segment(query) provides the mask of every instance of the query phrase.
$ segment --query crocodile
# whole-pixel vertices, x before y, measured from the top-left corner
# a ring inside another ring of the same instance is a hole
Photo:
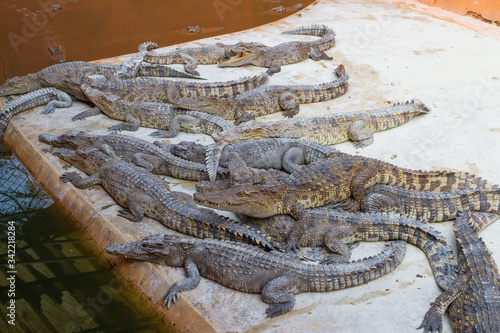
[[[0,140],[2,139],[6,129],[12,117],[21,112],[38,106],[48,104],[43,113],[49,113],[54,111],[56,107],[70,107],[73,102],[70,96],[64,92],[54,88],[43,88],[32,92],[17,98],[5,105],[0,112]]]
[[[442,317],[448,308],[451,325],[454,332],[500,332],[500,275],[496,264],[484,242],[472,228],[470,220],[483,218],[472,210],[460,214],[453,224],[457,241],[458,253],[458,264],[459,274],[450,288],[436,298],[418,329],[423,328],[425,333],[430,332],[442,332]]]
[[[103,75],[110,72],[115,74],[123,67],[120,65],[92,63],[82,61],[74,61],[65,63],[57,64],[47,67],[36,73],[32,73],[25,76],[10,78],[0,88],[0,96],[4,96],[24,94],[40,89],[50,87],[50,85],[37,77],[42,73],[64,74],[71,75]],[[136,71],[135,76],[142,77],[176,77],[197,79],[198,77],[185,73],[180,72],[165,66],[158,66],[143,64]]]
[[[265,170],[253,177],[244,176],[242,181],[237,181],[228,188],[212,191],[198,192],[193,195],[196,203],[210,207],[262,218],[280,214],[289,214],[298,221],[288,238],[286,249],[299,249],[298,239],[311,224],[311,217],[306,208],[319,207],[332,202],[338,202],[353,197],[357,206],[368,194],[368,188],[375,184],[394,185],[411,189],[425,189],[433,191],[459,190],[469,188],[483,188],[490,185],[479,177],[461,172],[434,172],[418,171],[401,168],[382,161],[371,159],[353,157],[341,158],[344,154],[337,152],[332,152],[325,158],[304,166],[286,176],[271,174],[267,175]],[[246,166],[239,166],[244,170]],[[232,167],[237,169],[238,165]]]
[[[331,82],[311,85],[273,85],[263,86],[243,93],[231,98],[206,97],[190,98],[188,97],[176,98],[172,95],[169,99],[169,103],[187,109],[205,112],[230,120],[236,120],[237,125],[260,116],[283,111],[283,117],[291,118],[299,112],[299,104],[320,102],[334,99],[341,96],[347,92],[348,86],[348,76],[343,65],[339,65],[335,71],[338,79]]]
[[[381,185],[375,185],[369,188],[369,192],[363,200],[363,210],[367,212],[384,212],[393,211],[416,219],[420,219],[427,222],[437,222],[450,220],[456,218],[459,211],[464,211],[473,210],[478,212],[495,213],[500,213],[500,187],[494,186],[487,188],[458,190],[458,191],[435,192],[417,191],[404,189],[395,186]]]
[[[160,54],[149,52],[145,54],[143,61],[154,64],[162,65],[177,64],[184,64],[184,71],[193,75],[200,76],[199,72],[194,69],[200,64],[206,65],[209,64],[216,64],[229,58],[235,56],[240,53],[233,51],[243,43],[239,43],[234,45],[227,45],[231,50],[213,44],[197,47],[178,48],[168,53]],[[262,45],[255,43],[251,43],[249,44]]]
[[[415,99],[410,102],[395,104],[391,107],[354,112],[347,112],[335,114],[307,116],[275,121],[249,121],[232,129],[211,135],[215,141],[230,143],[260,138],[270,137],[306,139],[332,145],[350,140],[354,141],[354,146],[358,148],[365,147],[373,143],[373,133],[393,128],[407,122],[417,115],[430,113],[430,109],[423,103]]]
[[[80,100],[84,101],[88,101],[88,99],[81,89],[82,84],[86,84],[93,88],[100,90],[108,94],[114,94],[122,98],[127,101],[136,103],[141,102],[169,102],[168,96],[175,94],[188,97],[211,96],[231,97],[248,90],[253,89],[263,84],[272,73],[265,72],[251,77],[245,77],[235,80],[223,82],[207,82],[201,83],[190,81],[173,81],[162,78],[140,77],[122,80],[117,79],[109,72],[105,74],[107,81],[98,81],[83,75],[73,75],[43,72],[38,74],[38,77],[51,86],[57,88],[70,94]]]
[[[120,209],[117,215],[134,222],[139,222],[146,216],[156,219],[169,228],[185,234],[201,238],[212,238],[220,240],[232,240],[261,246],[268,249],[274,249],[276,245],[266,239],[265,235],[246,225],[216,213],[212,210],[197,207],[192,201],[192,197],[187,193],[171,191],[167,184],[151,173],[130,163],[115,160],[99,150],[92,148],[81,150],[72,150],[60,148],[56,153],[59,157],[86,173],[89,177],[83,178],[74,172],[65,173],[59,178],[65,182],[70,182],[76,187],[82,189],[97,185],[101,185],[116,201],[119,205],[127,209]]]
[[[209,179],[205,164],[194,163],[177,157],[165,151],[154,144],[144,140],[130,136],[115,134],[102,135],[90,134],[80,131],[72,130],[60,135],[42,134],[38,136],[40,141],[56,147],[77,150],[91,147],[99,149],[107,153],[114,158],[119,158],[125,161],[134,163],[156,174],[169,176],[181,179],[197,181],[205,180]],[[219,169],[219,174],[227,176],[227,170]]]
[[[436,230],[425,223],[394,213],[348,213],[330,209],[317,208],[309,210],[313,222],[311,226],[298,240],[300,245],[306,247],[326,246],[330,251],[336,254],[324,260],[323,263],[333,263],[348,260],[352,254],[348,244],[359,241],[376,241],[403,240],[420,248],[426,255],[429,261],[437,283],[445,290],[450,287],[452,282],[457,275],[457,265],[452,248],[446,244],[445,238]],[[270,237],[273,241],[281,243],[286,240],[295,222],[289,215],[277,215],[266,218],[257,218],[240,215],[241,220]]]
[[[267,138],[245,141],[229,145],[218,143],[211,144],[207,146],[192,142],[181,142],[177,144],[171,144],[167,145],[166,149],[173,154],[184,159],[199,163],[206,163],[208,172],[211,180],[215,180],[219,166],[227,168],[229,160],[229,156],[236,152],[249,168],[266,169],[273,169],[282,170],[291,173],[299,168],[303,165],[325,158],[329,154],[337,150],[333,147],[312,141],[296,139]]]
[[[166,234],[156,234],[134,242],[109,244],[104,249],[110,254],[132,259],[147,261],[175,267],[184,267],[187,277],[171,286],[164,298],[164,304],[169,308],[179,297],[179,293],[194,289],[200,282],[200,275],[233,289],[250,293],[260,293],[262,301],[270,305],[265,312],[266,317],[272,318],[290,311],[295,303],[295,295],[304,292],[324,292],[348,288],[363,284],[385,275],[397,267],[403,259],[406,244],[401,241],[391,243],[379,255],[352,262],[334,265],[318,265],[293,259],[278,251],[266,252],[254,246],[227,241],[188,239]]]
[[[210,134],[235,127],[233,123],[216,116],[201,112],[185,110],[165,103],[133,103],[125,101],[113,94],[108,94],[84,84],[80,87],[90,101],[94,103],[97,107],[109,117],[113,119],[125,121],[124,123],[109,127],[109,130],[121,130],[136,131],[140,126],[161,129],[150,134],[150,136],[157,137],[173,137],[177,135],[181,129],[187,132]],[[84,119],[89,112],[85,111],[73,117],[73,119]]]
[[[277,68],[283,65],[293,64],[310,58],[316,61],[321,60],[331,60],[332,58],[326,55],[325,51],[331,48],[335,45],[335,34],[334,30],[324,25],[313,25],[308,27],[300,27],[296,29],[284,32],[281,34],[294,35],[311,35],[321,37],[319,40],[305,42],[303,41],[295,41],[282,43],[278,45],[270,47],[253,43],[241,43],[236,45],[236,47],[219,43],[216,45],[236,54],[226,61],[219,62],[219,66],[224,67],[234,67],[249,64],[257,66],[272,68]]]

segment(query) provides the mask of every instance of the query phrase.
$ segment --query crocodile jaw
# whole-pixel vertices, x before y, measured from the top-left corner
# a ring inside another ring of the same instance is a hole
[[[280,200],[267,191],[264,186],[246,183],[241,185],[236,185],[226,189],[207,192],[198,192],[194,193],[194,201],[198,204],[217,209],[229,211],[255,217],[264,218],[282,213],[281,207],[277,204]]]
[[[15,77],[7,80],[4,85],[0,86],[0,96],[7,96],[12,95],[23,94],[31,92],[35,90],[43,88],[42,84],[40,82],[33,74],[28,74],[30,75],[19,77]]]
[[[123,243],[116,243],[107,245],[104,249],[108,254],[114,255],[122,257],[129,259],[141,260],[153,262],[162,262],[162,257],[160,253],[156,253],[152,252],[148,249],[142,246],[143,242],[142,240],[138,241]]]
[[[90,146],[91,142],[91,136],[88,134],[78,130],[71,130],[61,135],[40,134],[38,138],[41,142],[51,145],[55,147],[73,149],[81,149]]]
[[[233,144],[238,142],[256,139],[260,139],[269,137],[272,133],[269,129],[262,125],[262,122],[251,120],[231,129],[224,131],[212,134],[213,139],[218,142],[225,142],[229,144]]]
[[[251,53],[244,51],[242,51],[226,60],[227,61],[222,61],[218,63],[219,67],[235,67],[242,66],[248,64],[253,64],[258,57],[255,53]]]

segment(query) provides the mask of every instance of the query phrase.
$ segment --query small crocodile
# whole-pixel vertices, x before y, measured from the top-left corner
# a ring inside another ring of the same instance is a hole
[[[113,119],[125,121],[124,123],[109,127],[109,130],[121,130],[136,131],[140,126],[161,129],[150,134],[155,137],[173,137],[177,135],[181,129],[187,132],[210,134],[235,127],[233,123],[216,116],[201,112],[185,110],[165,103],[133,103],[125,101],[113,94],[108,94],[84,84],[80,87],[90,101],[94,103],[97,107],[109,117]],[[85,111],[72,118],[75,119],[84,119],[88,113]]]
[[[2,139],[6,129],[12,117],[21,112],[38,106],[48,104],[43,113],[49,113],[54,111],[56,107],[70,107],[73,102],[70,96],[64,92],[54,88],[43,88],[32,92],[17,98],[5,105],[0,112],[0,140]]]
[[[51,145],[57,147],[77,150],[91,147],[99,149],[107,153],[116,159],[120,158],[128,162],[132,162],[156,174],[165,175],[181,179],[192,180],[197,181],[209,179],[205,164],[194,163],[177,157],[165,151],[154,144],[144,140],[130,136],[115,134],[102,135],[90,134],[80,131],[68,131],[60,135],[42,134],[38,137],[40,141]],[[224,172],[223,168],[218,168],[222,176]]]
[[[496,213],[500,213],[500,187],[492,185],[488,188],[474,189],[466,189],[457,191],[437,192],[416,191],[404,189],[395,186],[381,185],[375,185],[369,188],[369,192],[363,200],[363,210],[369,212],[395,212],[428,222],[437,222],[450,220],[456,218],[459,211],[464,211],[473,210],[479,212]]]
[[[248,90],[253,89],[263,84],[268,78],[270,74],[266,72],[250,77],[244,77],[237,80],[232,80],[224,82],[204,82],[204,83],[184,81],[175,81],[162,78],[138,77],[130,79],[122,80],[117,79],[108,72],[106,76],[108,80],[104,81],[96,81],[84,75],[73,75],[42,72],[37,76],[51,86],[55,87],[70,94],[80,100],[84,101],[88,101],[88,99],[81,89],[82,84],[86,84],[93,88],[100,90],[107,94],[114,94],[130,102],[169,102],[169,96],[173,93],[182,96],[192,97],[207,96],[231,97]]]
[[[207,64],[216,64],[219,62],[224,61],[238,54],[234,51],[241,43],[237,44],[228,46],[231,50],[223,48],[213,44],[199,47],[178,48],[175,50],[164,54],[160,54],[149,52],[144,56],[143,60],[149,63],[161,65],[178,64],[184,64],[184,70],[188,73],[198,76],[201,75],[194,69],[200,64],[206,65]]]
[[[298,117],[290,119],[275,121],[249,121],[232,129],[212,135],[215,141],[230,143],[260,138],[270,137],[306,139],[327,144],[336,144],[350,140],[354,141],[355,147],[359,148],[364,147],[373,143],[373,133],[382,131],[396,127],[407,122],[417,115],[429,113],[430,109],[424,104],[416,99],[402,104],[395,104],[391,107],[355,112],[349,112],[327,115],[321,115]]]
[[[458,264],[459,274],[452,286],[434,300],[422,323],[418,329],[423,328],[425,333],[430,332],[442,332],[442,318],[447,308],[448,309],[451,325],[454,332],[500,332],[500,275],[496,264],[484,242],[472,228],[470,224],[477,224],[469,220],[483,218],[470,210],[459,215],[454,224],[458,250]]]
[[[316,61],[321,60],[329,60],[333,59],[323,52],[331,48],[335,45],[335,31],[324,25],[314,25],[307,27],[300,27],[296,29],[284,32],[281,34],[294,35],[311,35],[321,37],[320,39],[313,41],[306,42],[302,41],[295,41],[283,43],[272,47],[253,43],[240,43],[235,46],[218,43],[218,46],[236,54],[226,61],[219,62],[219,66],[224,67],[234,67],[249,64],[257,66],[272,68],[277,68],[283,65],[293,64],[310,58]]]
[[[134,242],[110,244],[104,248],[110,254],[132,259],[148,261],[175,267],[183,267],[188,277],[173,284],[165,295],[164,304],[168,307],[179,298],[179,293],[194,289],[199,285],[200,275],[233,289],[250,293],[261,293],[262,301],[270,305],[265,312],[266,317],[272,318],[290,311],[295,303],[295,295],[304,292],[325,292],[353,287],[369,282],[390,272],[401,263],[405,250],[405,243],[401,241],[391,243],[379,255],[352,262],[334,265],[318,265],[300,261],[278,252],[266,252],[254,246],[226,241],[187,239],[165,234],[156,234]]]
[[[254,177],[247,177],[244,181],[234,183],[231,187],[219,190],[195,193],[194,198],[196,203],[210,207],[234,212],[256,217],[267,217],[279,214],[289,214],[298,221],[293,231],[288,239],[286,249],[292,248],[296,249],[300,247],[297,240],[312,223],[311,217],[306,208],[319,207],[329,203],[345,200],[352,196],[358,206],[368,193],[368,187],[377,184],[395,185],[406,188],[426,189],[435,191],[454,190],[460,190],[466,188],[481,188],[485,186],[485,181],[468,173],[456,172],[429,172],[404,169],[379,160],[352,157],[342,158],[342,153],[332,152],[325,158],[302,167],[287,176],[268,174],[264,170]]]
[[[403,240],[420,248],[426,255],[430,263],[436,280],[439,286],[446,290],[457,275],[457,265],[452,248],[446,244],[445,238],[436,230],[425,223],[393,213],[349,213],[328,209],[319,208],[309,210],[313,222],[311,226],[298,240],[301,246],[310,247],[325,246],[335,254],[322,263],[332,263],[348,260],[352,254],[348,244],[359,241],[376,241]],[[240,215],[241,220],[270,237],[273,241],[281,243],[285,241],[296,222],[288,215],[278,215],[266,218],[256,218]]]
[[[188,194],[181,192],[172,192],[167,184],[151,173],[132,164],[122,161],[118,161],[98,150],[93,148],[78,151],[60,148],[56,155],[89,175],[86,179],[73,172],[63,174],[60,178],[65,182],[70,182],[76,187],[82,189],[95,185],[100,185],[116,200],[118,204],[126,209],[119,210],[118,216],[122,217],[134,222],[139,222],[146,216],[156,219],[169,228],[190,235],[201,238],[213,238],[221,240],[232,240],[257,245],[270,249],[276,248],[274,244],[266,239],[265,235],[248,226],[216,213],[211,210],[197,207],[192,201],[192,197]]]
[[[284,117],[293,118],[299,111],[299,104],[320,102],[334,99],[341,96],[347,92],[348,86],[348,76],[343,65],[339,65],[335,71],[339,78],[331,82],[311,85],[273,85],[263,86],[243,93],[231,98],[205,97],[192,98],[186,97],[176,98],[172,95],[169,99],[169,103],[187,109],[205,112],[230,120],[236,120],[237,125],[241,123],[255,118],[261,116],[282,111]]]

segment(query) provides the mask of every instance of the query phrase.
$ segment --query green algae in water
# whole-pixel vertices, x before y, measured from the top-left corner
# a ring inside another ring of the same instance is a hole
[[[141,298],[113,268],[97,248],[86,233],[77,227],[76,223],[58,204],[54,203],[33,179],[17,159],[12,154],[0,154],[0,332],[174,332],[172,328],[167,327],[158,317],[152,306]],[[10,284],[7,278],[13,275],[8,265],[8,226],[15,229],[15,290],[15,296],[12,297]],[[15,326],[8,323],[11,319],[7,308],[11,299],[15,299]]]

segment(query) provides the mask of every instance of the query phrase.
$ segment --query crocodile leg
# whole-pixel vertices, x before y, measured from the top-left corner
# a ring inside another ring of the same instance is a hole
[[[64,182],[70,182],[76,187],[80,189],[82,189],[90,187],[94,185],[97,185],[101,183],[101,179],[99,173],[91,174],[93,175],[83,178],[81,176],[74,172],[69,172],[71,173],[65,173],[59,178]]]
[[[435,301],[432,303],[431,307],[425,315],[424,319],[420,326],[416,329],[424,328],[424,333],[431,332],[442,332],[442,318],[445,312],[448,307],[457,297],[461,295],[469,283],[469,275],[463,274],[465,275],[459,275],[454,281],[450,288],[437,297]]]
[[[171,121],[169,130],[159,130],[154,132],[149,135],[153,137],[165,138],[169,138],[174,137],[178,135],[181,128],[182,128],[187,132],[198,133],[201,131],[196,130],[197,126],[202,122],[197,118],[190,115],[177,115],[172,118]],[[191,126],[192,130],[189,130]]]
[[[198,71],[195,70],[195,67],[196,69],[198,65],[198,61],[194,58],[188,54],[184,53],[180,53],[181,58],[185,61],[184,70],[188,73],[193,75],[198,76],[200,75]]]
[[[282,160],[282,166],[285,171],[289,173],[291,173],[295,171],[305,164],[305,152],[303,148],[296,147],[292,147],[286,151],[283,155]]]
[[[132,157],[132,162],[136,165],[145,169],[151,172],[153,170],[154,166],[155,165],[160,164],[162,160],[158,157],[146,154],[140,153],[136,154]]]
[[[310,47],[309,52],[310,58],[316,61],[325,60],[332,60],[333,58],[329,56],[324,52],[319,50],[317,50],[312,47]]]
[[[357,201],[362,202],[368,193],[368,187],[369,187],[377,183],[377,170],[373,168],[368,167],[363,169],[355,175],[351,182],[351,191],[352,195]]]
[[[323,264],[331,264],[341,262],[346,262],[350,258],[351,254],[351,250],[347,244],[355,242],[353,237],[354,233],[353,227],[349,226],[338,226],[326,233],[324,241],[327,248],[332,252],[337,254],[337,256],[333,256],[321,262]]]
[[[373,143],[374,139],[374,133],[371,129],[367,128],[367,123],[363,120],[358,120],[353,122],[352,122],[348,129],[347,134],[350,140],[354,142],[355,148],[363,148]]]
[[[72,117],[72,121],[81,120],[83,120],[87,118],[88,117],[96,116],[102,114],[102,112],[98,107],[94,107],[82,112]]]
[[[284,92],[286,93],[281,94],[278,99],[280,107],[283,109],[283,116],[287,118],[291,118],[296,115],[299,111],[299,104],[296,99],[296,97],[293,93],[289,92]]]
[[[126,122],[125,122],[115,125],[109,127],[108,130],[113,131],[117,130],[118,131],[124,130],[131,131],[136,131],[138,130],[140,126],[140,122],[132,115],[127,113],[126,118]]]
[[[201,279],[199,271],[195,263],[188,259],[184,264],[185,271],[187,276],[188,277],[177,282],[172,285],[166,294],[164,298],[164,303],[169,309],[172,302],[175,303],[179,298],[179,293],[182,292],[191,290],[197,287]]]
[[[267,283],[262,290],[262,301],[270,305],[266,310],[266,315],[268,318],[272,318],[287,312],[292,308],[295,303],[295,298],[294,294],[300,293],[299,285],[302,283],[299,278],[286,275],[275,278]]]
[[[120,209],[117,215],[121,217],[125,218],[133,222],[139,222],[144,218],[145,214],[143,207],[159,208],[154,199],[149,195],[145,193],[128,193],[128,197],[126,202],[128,209]]]
[[[72,106],[73,102],[72,98],[66,93],[62,91],[57,91],[56,96],[57,100],[50,101],[42,112],[44,114],[52,113],[56,108],[68,108]]]

